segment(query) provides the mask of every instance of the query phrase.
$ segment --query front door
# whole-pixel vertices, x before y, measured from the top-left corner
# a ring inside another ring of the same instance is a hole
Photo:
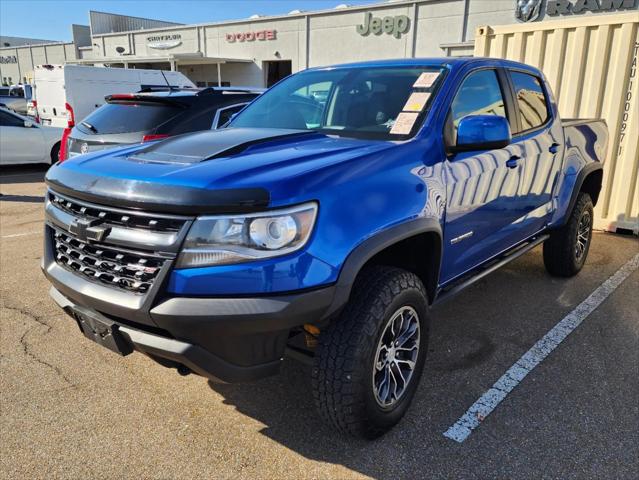
[[[522,175],[521,145],[514,143],[501,149],[458,153],[445,161],[447,192],[447,208],[444,232],[444,254],[441,277],[443,283],[459,276],[503,250],[505,246],[516,243],[519,235],[514,222],[523,215],[518,197]],[[447,122],[454,138],[446,140],[454,143],[456,136],[456,127],[462,118],[469,115],[494,115],[509,117],[503,95],[507,88],[494,69],[482,69],[472,73],[464,79],[451,104]]]

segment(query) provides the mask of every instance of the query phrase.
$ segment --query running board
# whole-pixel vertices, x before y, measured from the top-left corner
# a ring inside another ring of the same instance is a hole
[[[510,262],[531,250],[549,238],[549,235],[546,234],[531,240],[527,243],[504,254],[500,260],[490,264],[476,274],[457,283],[450,287],[439,292],[435,300],[432,305],[435,306],[448,300],[456,295],[466,288],[490,274]]]

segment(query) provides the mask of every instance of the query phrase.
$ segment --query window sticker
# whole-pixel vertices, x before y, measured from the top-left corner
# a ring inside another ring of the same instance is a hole
[[[418,117],[419,113],[413,113],[402,112],[398,116],[393,125],[390,131],[391,134],[395,134],[402,135],[409,134]]]
[[[423,72],[421,74],[413,85],[413,88],[428,88],[432,86],[439,76],[441,72]]]
[[[403,108],[403,111],[412,112],[421,112],[424,108],[431,94],[427,92],[413,92],[408,99],[406,103]]]

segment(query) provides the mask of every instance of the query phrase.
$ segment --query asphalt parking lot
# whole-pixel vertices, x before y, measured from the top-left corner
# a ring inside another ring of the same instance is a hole
[[[311,397],[308,367],[286,360],[281,375],[249,385],[216,385],[194,375],[181,377],[138,353],[122,358],[85,339],[71,320],[48,298],[48,284],[40,271],[44,188],[42,168],[15,168],[0,170],[0,316],[0,477],[5,478],[402,478],[636,478],[639,460],[639,270],[635,270],[547,358],[524,379],[462,444],[442,435],[524,353],[614,273],[639,253],[637,237],[596,233],[586,267],[576,279],[553,279],[544,272],[540,247],[479,282],[453,300],[434,309],[430,349],[424,376],[411,409],[399,426],[380,440],[369,443],[338,436],[316,417]]]

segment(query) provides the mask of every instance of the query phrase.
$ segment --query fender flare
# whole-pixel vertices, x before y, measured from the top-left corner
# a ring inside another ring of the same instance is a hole
[[[377,254],[387,248],[403,240],[425,233],[436,233],[439,240],[439,255],[435,283],[430,294],[429,303],[433,302],[440,272],[442,256],[442,229],[438,220],[431,217],[424,217],[411,220],[384,230],[368,238],[358,245],[348,256],[343,264],[337,281],[334,285],[335,290],[332,303],[324,315],[323,320],[332,315],[339,310],[348,302],[353,285],[357,276],[364,265]]]
[[[585,180],[588,176],[598,171],[603,171],[603,165],[597,161],[584,166],[577,175],[568,206],[561,221],[557,226],[560,227],[565,225],[568,220],[573,209],[577,201],[577,199]]]

